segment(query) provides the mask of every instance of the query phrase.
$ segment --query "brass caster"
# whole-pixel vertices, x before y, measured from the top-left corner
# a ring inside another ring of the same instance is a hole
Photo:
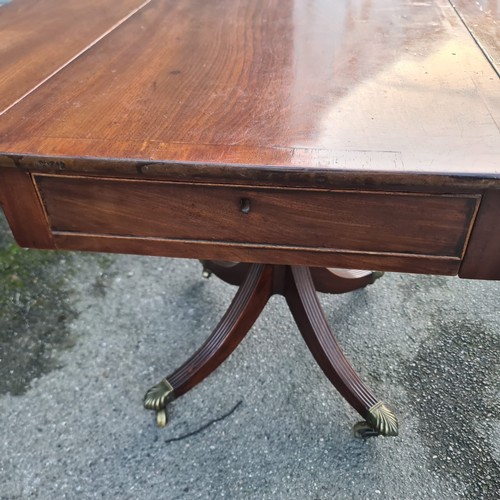
[[[206,279],[210,278],[213,273],[212,272],[207,266],[207,265],[209,261],[201,260],[199,260],[199,261],[203,267],[202,273],[202,277]]]
[[[380,435],[380,433],[374,429],[365,421],[361,421],[353,426],[354,437],[365,439],[370,437],[374,437]]]
[[[157,426],[161,428],[166,426],[167,420],[166,406],[168,402],[174,399],[174,390],[170,383],[165,378],[163,380],[148,390],[144,397],[144,408],[150,410],[156,411],[156,420]]]
[[[206,265],[211,261],[205,260],[200,260],[200,264],[203,266],[203,270],[201,273],[201,274],[206,280],[212,276],[212,270]]]
[[[365,416],[366,420],[366,426],[372,429],[372,431],[380,435],[387,436],[398,436],[398,420],[394,414],[384,403],[379,401],[368,410]],[[369,433],[368,429],[365,433]],[[373,436],[377,434],[369,434]]]
[[[167,418],[167,414],[165,409],[161,410],[156,413],[156,423],[159,428],[162,428],[166,426],[168,420]]]

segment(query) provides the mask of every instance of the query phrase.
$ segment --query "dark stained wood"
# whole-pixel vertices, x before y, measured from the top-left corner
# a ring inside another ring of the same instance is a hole
[[[499,44],[482,27],[477,29],[447,0],[322,1],[318,0],[152,0],[141,7],[135,2],[66,2],[18,0],[0,11],[0,93],[6,108],[0,107],[0,201],[17,240],[22,246],[131,253],[248,262],[248,274],[225,316],[199,351],[168,378],[179,396],[212,372],[237,346],[274,292],[284,294],[304,338],[319,365],[349,403],[365,418],[377,400],[347,361],[328,326],[317,297],[310,270],[294,265],[354,268],[442,274],[457,274],[466,250],[461,276],[500,280],[498,217],[500,210],[500,87],[494,62]],[[317,283],[327,291],[337,290],[337,284],[320,276]]]
[[[313,267],[309,269],[314,285],[316,291],[324,293],[337,294],[350,292],[374,283],[376,278],[374,273],[369,273],[362,277],[349,278],[341,277],[326,268]],[[251,264],[239,263],[233,263],[225,261],[209,261],[205,260],[201,262],[203,266],[203,273],[210,273],[204,277],[209,277],[213,274],[227,283],[234,285],[240,286],[243,282],[247,275]]]
[[[285,297],[301,333],[306,343],[317,362],[331,382],[347,401],[361,416],[365,417],[368,410],[376,403],[377,399],[359,377],[347,360],[330,329],[316,294],[313,281],[308,269],[303,267],[293,267],[288,272],[287,287],[285,291]]]
[[[52,230],[58,232],[130,237],[227,243],[325,250],[411,254],[460,258],[479,199],[472,196],[425,195],[398,193],[378,193],[258,188],[216,185],[94,179],[47,176],[37,176],[37,182],[49,217]]]
[[[356,278],[347,278],[339,276],[334,273],[327,268],[310,267],[309,270],[316,291],[324,293],[336,294],[347,293],[367,286],[374,283],[377,278],[375,277],[374,273],[370,273],[365,276]]]
[[[12,230],[16,241],[20,246],[33,248],[43,248],[47,249],[54,248],[54,244],[49,227],[48,221],[38,196],[30,174],[19,170],[0,168],[0,204]]]
[[[104,158],[72,158],[56,156],[50,157],[23,155],[0,154],[0,164],[6,167],[16,167],[29,172],[60,175],[80,175],[113,178],[130,178],[177,181],[202,183],[237,184],[308,188],[375,190],[434,193],[462,193],[477,194],[488,188],[500,189],[499,177],[494,176],[454,176],[424,172],[417,175],[396,170],[391,171],[333,170],[327,167],[303,168],[294,167],[222,164],[186,163],[171,161],[159,161]]]
[[[476,41],[495,67],[500,76],[500,2],[497,0],[451,0],[451,2]]]
[[[0,152],[48,157],[72,157],[75,170],[80,157],[114,158],[116,166],[128,159],[186,162],[188,177],[215,164],[234,164],[234,176],[242,166],[258,165],[261,173],[272,166],[340,171],[400,172],[406,174],[406,185],[420,173],[500,178],[500,146],[500,90],[497,75],[447,0],[350,1],[232,0],[169,0],[152,2],[8,112],[0,119]]]
[[[0,7],[0,112],[32,89],[118,23],[132,11],[144,2],[144,0],[122,0],[118,2],[111,0],[15,0]]]
[[[459,274],[463,278],[470,278],[496,280],[500,280],[500,191],[489,191],[484,195],[478,215],[462,265]]]
[[[337,252],[329,250],[273,247],[264,247],[256,245],[193,241],[186,241],[146,238],[135,238],[87,235],[54,232],[53,236],[55,244],[59,249],[160,256],[212,260],[226,260],[244,262],[280,264],[293,262],[295,265],[333,267],[352,269],[361,269],[443,275],[457,275],[462,260],[457,257],[439,257],[405,254],[368,254],[353,252]]]
[[[213,274],[217,276],[220,279],[230,284],[240,286],[246,278],[251,264],[245,263],[238,263],[223,261],[202,260],[201,262],[203,266],[203,275],[208,278]],[[205,273],[209,273],[206,276]]]
[[[243,339],[262,311],[272,293],[272,266],[254,265],[248,270],[248,274],[223,317],[211,335],[195,354],[185,362],[182,366],[166,377],[174,390],[175,397],[179,397],[200,382],[216,369],[233,351]]]
[[[299,0],[213,0],[152,0],[91,47],[0,117],[0,166],[59,174],[85,172],[97,176],[110,171],[117,181],[65,180],[41,181],[56,246],[66,248],[245,261],[451,274],[457,273],[474,219],[475,204],[485,189],[500,190],[500,86],[494,70],[448,0],[423,3],[417,0],[328,2]],[[178,182],[170,187],[142,184],[134,191],[121,177],[150,177]],[[74,13],[61,6],[59,23],[68,23]],[[251,209],[247,215],[238,210],[242,199],[250,199]],[[89,1],[81,9],[92,9],[96,2]],[[80,40],[82,33],[76,28],[71,33]],[[28,0],[20,0],[19,5],[35,5]]]
[[[218,325],[199,350],[180,367],[165,378],[174,393],[165,393],[165,384],[161,390],[163,397],[159,398],[158,387],[163,381],[146,393],[145,402],[146,408],[162,412],[169,401],[184,394],[213,372],[233,351],[237,347],[262,311],[272,294],[284,294],[294,318],[307,345],[318,363],[334,386],[352,407],[363,417],[367,418],[370,410],[378,401],[347,360],[329,327],[316,293],[314,284],[310,271],[303,267],[277,266],[254,264],[247,267],[247,274],[232,302]],[[379,424],[372,430],[371,435],[397,435],[397,421],[394,419],[395,427],[389,431]],[[238,267],[228,265],[214,264],[214,269]]]

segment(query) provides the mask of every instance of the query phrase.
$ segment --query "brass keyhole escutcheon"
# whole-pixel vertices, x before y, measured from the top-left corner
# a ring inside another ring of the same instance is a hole
[[[251,204],[250,199],[246,198],[241,198],[240,201],[240,211],[243,213],[247,214],[250,212],[251,208]]]

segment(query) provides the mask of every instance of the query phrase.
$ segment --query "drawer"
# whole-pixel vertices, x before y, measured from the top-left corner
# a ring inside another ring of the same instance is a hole
[[[53,233],[72,233],[133,238],[176,240],[187,242],[222,243],[299,249],[408,254],[435,256],[461,257],[479,201],[479,196],[459,195],[413,194],[391,192],[367,192],[255,187],[167,182],[107,179],[39,175],[35,178]]]

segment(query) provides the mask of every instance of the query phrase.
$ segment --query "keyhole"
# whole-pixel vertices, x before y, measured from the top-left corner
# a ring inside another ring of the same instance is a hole
[[[249,199],[247,198],[241,198],[240,201],[240,211],[243,213],[248,214],[250,211],[251,207],[251,203]]]

